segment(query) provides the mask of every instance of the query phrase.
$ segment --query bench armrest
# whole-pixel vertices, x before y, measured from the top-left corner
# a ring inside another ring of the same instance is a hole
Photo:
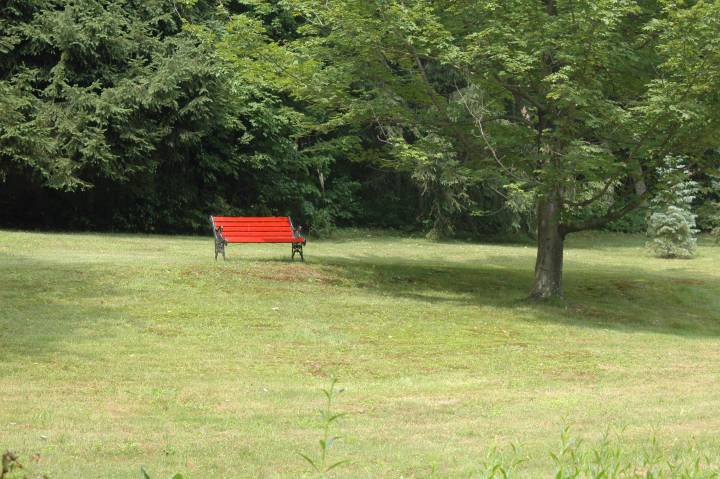
[[[292,226],[293,236],[296,238],[300,238],[304,241],[301,242],[306,245],[306,240],[304,235],[303,232],[302,226],[297,226],[299,227]]]

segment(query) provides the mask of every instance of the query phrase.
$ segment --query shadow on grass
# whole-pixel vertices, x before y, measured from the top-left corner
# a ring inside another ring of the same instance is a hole
[[[611,329],[627,332],[654,332],[692,337],[720,337],[720,283],[715,276],[692,273],[663,273],[619,267],[584,269],[577,263],[569,263],[565,278],[567,300],[553,304],[535,303],[526,299],[532,280],[532,258],[497,255],[488,260],[447,261],[440,259],[410,259],[398,256],[367,255],[354,257],[310,256],[306,263],[290,262],[289,254],[279,251],[277,256],[254,255],[230,259],[229,263],[253,263],[262,270],[262,263],[287,266],[290,273],[297,268],[320,268],[328,272],[323,281],[297,287],[304,294],[317,294],[313,287],[318,284],[334,285],[341,290],[363,289],[379,295],[401,298],[428,304],[448,304],[459,307],[494,307],[517,312],[518,321],[564,324],[580,327]],[[72,338],[81,327],[85,340],[95,334],[100,341],[113,332],[113,326],[127,320],[126,295],[130,301],[139,292],[125,289],[119,279],[123,274],[131,278],[132,269],[116,273],[106,264],[52,261],[0,253],[0,361],[13,355],[47,359],[53,354],[54,344]],[[198,272],[204,276],[215,269],[219,285],[227,276],[209,260]],[[293,281],[293,275],[281,271],[261,279],[272,281]],[[188,281],[177,277],[171,281]]]
[[[716,277],[707,275],[677,276],[627,268],[591,269],[584,271],[569,267],[565,274],[566,299],[561,301],[546,303],[529,300],[528,294],[533,278],[532,268],[514,258],[495,257],[492,262],[470,261],[466,264],[430,262],[397,257],[365,256],[360,258],[324,257],[316,260],[316,264],[335,269],[348,285],[373,290],[382,295],[388,295],[432,304],[449,303],[459,306],[492,307],[510,309],[520,308],[533,310],[532,319],[527,319],[527,315],[517,315],[527,321],[550,322],[585,327],[622,330],[629,332],[643,331],[697,337],[720,337],[720,285]]]
[[[12,256],[0,253],[0,361],[13,355],[31,356],[38,360],[51,357],[54,343],[71,338],[79,328],[93,328],[99,339],[107,334],[107,328],[100,323],[114,322],[123,316],[123,308],[113,300],[120,294],[109,271],[95,269],[89,264],[51,262],[28,257]]]

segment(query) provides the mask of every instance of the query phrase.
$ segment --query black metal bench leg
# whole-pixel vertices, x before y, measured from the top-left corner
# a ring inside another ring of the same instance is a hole
[[[299,253],[302,262],[304,262],[303,249],[303,245],[300,243],[292,243],[292,249],[291,260],[294,261],[295,253]]]
[[[225,245],[224,240],[222,240],[218,241],[216,238],[215,247],[215,261],[217,261],[218,255],[218,254],[222,254],[223,260],[226,260],[225,249]]]

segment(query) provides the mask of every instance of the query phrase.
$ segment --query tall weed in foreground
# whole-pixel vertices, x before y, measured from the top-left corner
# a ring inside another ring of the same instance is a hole
[[[644,478],[648,479],[663,478],[711,478],[720,477],[717,465],[711,465],[709,458],[704,456],[693,446],[673,453],[669,456],[660,449],[655,437],[644,451],[638,454],[630,454],[624,450],[622,434],[606,432],[600,442],[595,445],[572,438],[567,426],[561,434],[560,448],[551,455],[556,469],[554,477],[558,479],[581,478]]]
[[[518,447],[513,444],[510,451],[504,453],[496,448],[490,449],[482,463],[481,470],[478,475],[472,477],[479,479],[493,479],[497,478],[510,479],[520,477],[519,471],[522,464],[528,461],[527,457],[522,456]]]
[[[152,479],[150,475],[147,472],[144,467],[140,467],[140,479]],[[178,473],[178,474],[173,475],[171,479],[183,479],[182,475]]]
[[[720,478],[720,468],[717,463],[712,463],[710,458],[700,452],[692,445],[668,455],[662,450],[654,438],[647,448],[639,454],[633,454],[623,448],[622,434],[606,432],[598,443],[587,442],[572,436],[569,428],[565,427],[561,433],[559,446],[549,454],[553,464],[552,472],[545,476],[557,479],[689,479],[701,479]],[[518,448],[513,445],[511,451],[504,453],[496,449],[491,450],[477,474],[470,477],[481,479],[508,479],[520,477],[527,478],[534,476],[520,467],[528,462],[530,458],[522,456]]]
[[[327,478],[329,472],[342,465],[349,463],[348,459],[332,462],[329,458],[329,454],[333,445],[342,437],[331,434],[331,427],[341,418],[346,415],[343,413],[336,413],[333,409],[333,402],[337,394],[344,393],[344,388],[336,389],[338,379],[332,376],[329,386],[322,390],[326,399],[324,408],[319,411],[320,416],[322,423],[322,436],[319,440],[319,452],[317,456],[313,458],[308,454],[298,453],[312,468],[321,478]]]
[[[10,477],[16,471],[24,469],[17,455],[13,452],[8,450],[3,455],[1,459],[0,479],[5,479]]]
[[[0,479],[49,479],[49,475],[36,473],[31,471],[22,464],[19,457],[13,452],[8,450],[2,456],[0,463]],[[151,477],[147,472],[144,467],[140,467],[139,479],[151,479]],[[38,462],[40,458],[39,454],[35,454],[30,459],[31,462]],[[183,479],[182,474],[174,474],[171,479]]]

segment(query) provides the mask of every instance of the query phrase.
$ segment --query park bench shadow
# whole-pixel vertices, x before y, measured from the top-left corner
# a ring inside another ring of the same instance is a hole
[[[321,257],[316,260],[319,264],[333,268],[348,282],[354,286],[375,290],[379,294],[414,300],[425,301],[430,304],[449,303],[456,305],[531,310],[530,318],[525,314],[519,316],[533,321],[559,323],[582,327],[620,330],[628,332],[653,332],[694,337],[720,337],[720,281],[713,276],[659,274],[654,272],[611,266],[606,268],[581,271],[570,264],[565,273],[565,301],[545,303],[528,300],[528,294],[533,278],[532,264],[520,265],[515,258],[494,257],[492,262],[471,260],[461,263],[436,263],[399,257],[369,256],[352,257]],[[694,299],[688,296],[691,289]]]

